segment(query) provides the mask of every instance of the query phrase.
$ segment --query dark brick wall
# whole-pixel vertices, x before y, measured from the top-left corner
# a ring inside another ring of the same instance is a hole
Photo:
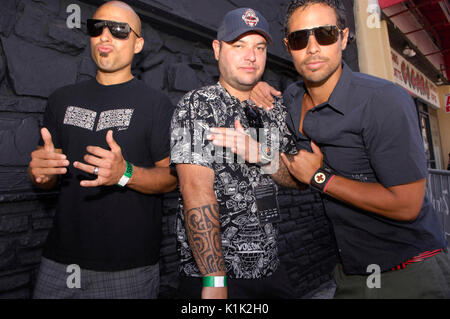
[[[31,200],[12,202],[4,202],[0,203],[0,298],[29,298],[32,291],[32,286],[40,260],[42,249],[46,239],[48,232],[52,225],[55,206],[55,196],[43,196],[36,200]]]
[[[0,298],[29,298],[46,236],[52,225],[57,192],[44,192],[33,188],[26,175],[26,168],[30,159],[29,155],[36,146],[47,98],[52,91],[64,85],[78,82],[94,76],[96,68],[90,58],[88,39],[83,32],[85,24],[81,30],[66,28],[67,6],[73,3],[81,7],[82,22],[92,15],[100,1],[56,0],[2,0],[0,17]],[[265,14],[270,22],[276,44],[271,48],[268,65],[264,79],[280,89],[284,89],[297,78],[281,43],[282,22],[288,1],[234,0],[137,0],[128,2],[134,6],[142,17],[144,37],[146,42],[143,52],[136,57],[133,66],[133,73],[151,86],[165,91],[174,103],[188,90],[216,82],[218,78],[218,72],[210,44],[222,15],[228,10],[245,5],[252,6]],[[304,296],[331,279],[331,272],[336,262],[334,238],[318,195],[309,191],[301,192],[282,188],[279,198],[283,220],[281,224],[280,256],[287,269],[296,293],[295,298]],[[178,193],[165,194],[164,209],[164,235],[161,254],[161,297],[172,298],[177,282],[177,262],[174,231],[174,217]],[[352,44],[346,52],[345,58],[354,70],[358,70],[356,45]],[[352,0],[345,2],[352,9]]]

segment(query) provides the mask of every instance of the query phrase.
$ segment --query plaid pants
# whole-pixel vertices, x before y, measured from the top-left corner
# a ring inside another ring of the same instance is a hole
[[[40,267],[33,296],[34,299],[157,299],[159,291],[159,264],[121,271],[107,272],[102,272],[80,269],[79,273],[80,277],[79,280],[72,280],[77,274],[67,265],[63,265],[43,257]]]

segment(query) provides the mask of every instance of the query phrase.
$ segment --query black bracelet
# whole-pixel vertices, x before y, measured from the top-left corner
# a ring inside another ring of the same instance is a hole
[[[323,193],[325,193],[327,185],[335,176],[336,175],[331,172],[331,170],[327,168],[321,167],[314,174],[310,182],[311,187]]]

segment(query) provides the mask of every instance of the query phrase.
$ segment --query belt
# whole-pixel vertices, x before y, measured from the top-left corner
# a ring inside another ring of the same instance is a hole
[[[420,262],[426,259],[435,256],[445,250],[443,249],[438,249],[436,250],[426,251],[396,266],[391,269],[391,271],[404,269],[409,265],[415,263]]]

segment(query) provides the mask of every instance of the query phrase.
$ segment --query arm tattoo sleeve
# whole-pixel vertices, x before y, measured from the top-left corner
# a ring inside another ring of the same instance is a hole
[[[185,211],[185,225],[190,246],[200,271],[204,275],[217,272],[225,271],[221,242],[221,238],[219,216],[219,208],[217,204],[212,204],[190,209]]]

